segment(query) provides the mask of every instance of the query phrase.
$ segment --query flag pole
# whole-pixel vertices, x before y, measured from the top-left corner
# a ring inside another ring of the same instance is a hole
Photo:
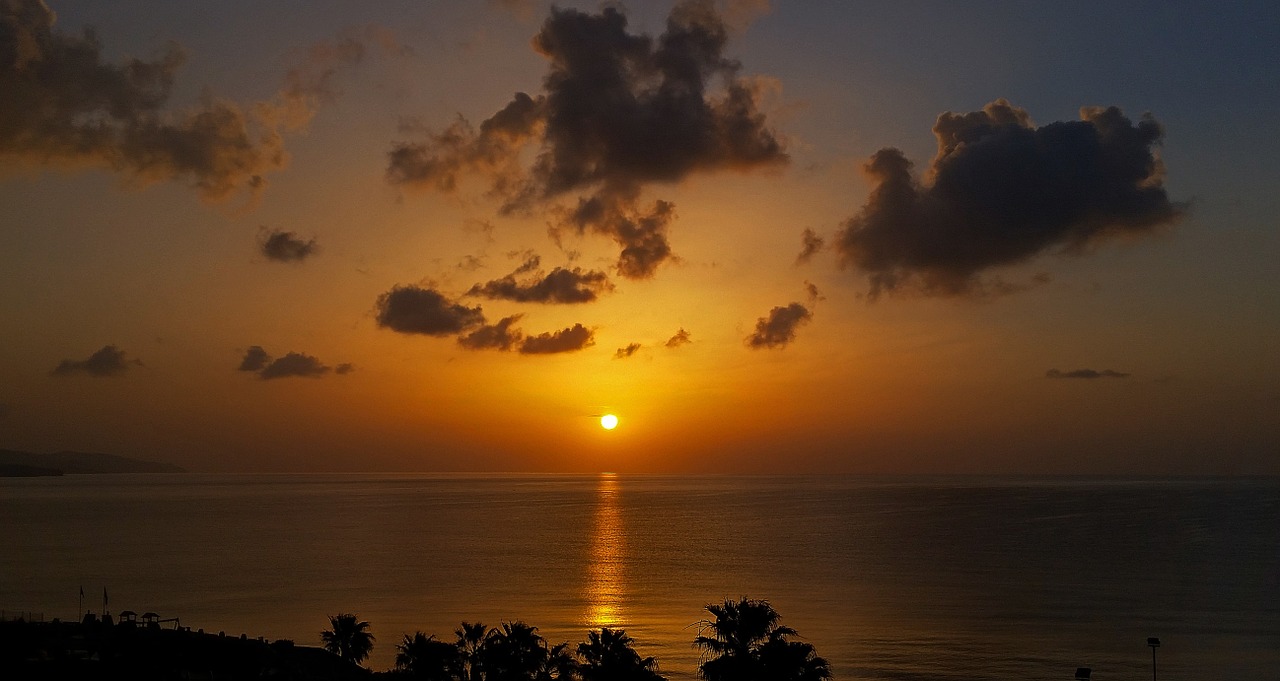
[[[83,621],[83,606],[84,590],[82,584],[79,589],[79,600],[78,621]]]

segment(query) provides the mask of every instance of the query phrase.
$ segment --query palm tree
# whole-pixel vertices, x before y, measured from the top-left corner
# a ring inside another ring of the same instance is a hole
[[[324,648],[346,660],[358,664],[368,657],[373,647],[375,637],[367,631],[370,624],[366,621],[360,621],[355,614],[342,613],[329,617],[331,629],[320,633]]]
[[[536,633],[536,628],[518,621],[513,623],[503,623],[501,627],[489,631],[482,646],[480,665],[484,675],[484,681],[551,681],[557,679],[568,679],[572,669],[572,658],[568,655],[566,643],[549,649],[544,638]]]
[[[722,604],[710,604],[705,609],[715,617],[700,621],[700,634],[695,640],[695,645],[703,650],[703,660],[699,668],[699,675],[708,681],[817,681],[831,677],[826,660],[816,655],[812,645],[800,642],[788,641],[786,637],[798,635],[792,628],[780,625],[780,616],[767,601],[744,598],[737,601],[727,600]]]
[[[657,673],[657,663],[653,657],[642,658],[632,647],[634,640],[622,630],[604,629],[588,632],[588,641],[578,645],[577,652],[583,661],[577,668],[582,681],[667,681]]]
[[[460,660],[459,677],[460,681],[484,681],[482,660],[484,643],[489,633],[489,629],[481,623],[469,623],[464,620],[455,632],[457,638],[454,645],[458,651]]]
[[[395,661],[397,668],[407,672],[411,677],[428,681],[452,681],[457,678],[460,665],[460,655],[458,649],[453,645],[417,631],[413,636],[405,634],[403,642],[396,646],[398,651]]]

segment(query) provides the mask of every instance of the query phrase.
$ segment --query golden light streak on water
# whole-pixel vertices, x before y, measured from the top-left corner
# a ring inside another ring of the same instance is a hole
[[[624,568],[626,557],[626,547],[619,495],[620,489],[616,475],[605,473],[599,478],[586,585],[586,601],[589,605],[584,622],[591,628],[618,627],[624,623],[623,604],[626,586]]]

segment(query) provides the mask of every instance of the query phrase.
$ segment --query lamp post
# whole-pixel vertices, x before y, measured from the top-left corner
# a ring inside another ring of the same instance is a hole
[[[1149,637],[1147,640],[1147,644],[1152,650],[1152,665],[1153,681],[1156,681],[1156,650],[1161,644],[1160,639],[1156,637]]]

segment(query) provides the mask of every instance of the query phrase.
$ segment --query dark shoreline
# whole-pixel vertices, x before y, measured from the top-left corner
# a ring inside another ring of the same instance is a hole
[[[153,680],[186,679],[238,679],[333,680],[370,678],[371,672],[348,662],[321,648],[296,645],[291,641],[234,636],[130,622],[115,624],[86,617],[85,622],[30,622],[22,620],[0,621],[0,677],[12,679],[128,679]]]

